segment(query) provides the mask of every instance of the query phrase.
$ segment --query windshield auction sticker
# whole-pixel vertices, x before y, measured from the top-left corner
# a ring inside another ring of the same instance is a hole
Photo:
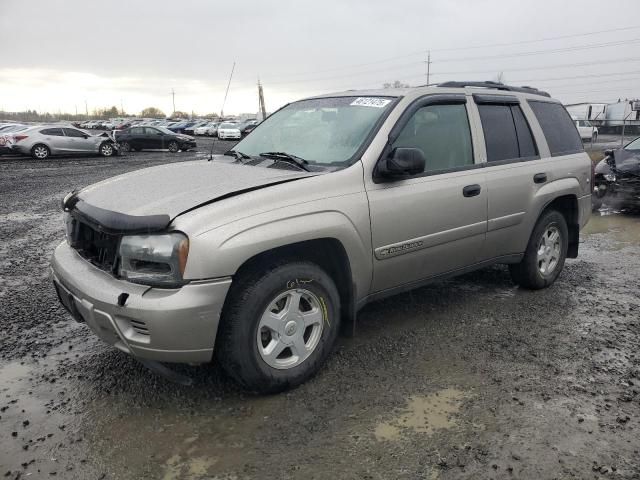
[[[350,105],[353,106],[362,106],[378,108],[383,108],[391,102],[391,100],[383,98],[375,97],[359,97],[353,101]]]

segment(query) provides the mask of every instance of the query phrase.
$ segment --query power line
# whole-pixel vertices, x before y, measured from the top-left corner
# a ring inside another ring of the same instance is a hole
[[[428,57],[429,65],[434,64],[462,61],[511,58],[515,57],[524,56],[559,53],[597,48],[603,48],[622,45],[640,43],[640,38],[628,40],[593,44],[556,49],[524,52],[502,55],[482,56],[478,56],[466,58],[450,59],[431,60],[431,56]],[[366,71],[321,77],[275,82],[269,82],[270,85],[289,85],[301,83],[309,83],[340,78],[347,78],[391,70],[395,71],[399,68],[409,67],[413,67],[426,62],[413,62],[405,64],[385,67]],[[450,72],[446,73],[434,72],[430,72],[430,75],[454,75],[464,73],[483,73],[481,72],[466,71],[468,72]],[[503,71],[525,71],[537,69],[542,69],[548,67],[534,67],[526,69],[500,69]],[[578,64],[569,64],[566,66],[583,66],[592,65],[596,62],[591,61]],[[548,68],[558,68],[558,66],[553,66]],[[601,63],[609,63],[609,61],[605,61]]]
[[[590,32],[586,32],[559,36],[513,42],[478,45],[437,49],[429,49],[434,52],[456,51],[498,47],[527,44],[562,39],[597,35],[599,34],[638,29],[640,25],[631,26]],[[362,67],[418,56],[424,56],[428,49],[422,49],[406,54],[397,56],[389,57],[371,62],[333,67],[326,69],[302,72],[293,72],[270,78],[275,79],[285,77],[311,75],[315,74]]]

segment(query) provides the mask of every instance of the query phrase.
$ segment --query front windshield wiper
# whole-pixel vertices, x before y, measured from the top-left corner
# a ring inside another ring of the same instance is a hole
[[[300,157],[284,152],[264,152],[259,154],[260,156],[273,159],[277,161],[282,161],[296,166],[303,170],[307,171],[311,171],[308,167],[308,161]]]
[[[222,155],[227,156],[232,156],[238,160],[246,159],[250,159],[252,158],[248,155],[242,152],[238,151],[232,149],[227,151]]]

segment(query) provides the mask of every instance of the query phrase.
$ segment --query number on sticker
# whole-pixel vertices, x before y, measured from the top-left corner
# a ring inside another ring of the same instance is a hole
[[[378,108],[383,108],[391,102],[391,100],[383,98],[375,97],[358,97],[349,105],[354,106],[362,106]]]

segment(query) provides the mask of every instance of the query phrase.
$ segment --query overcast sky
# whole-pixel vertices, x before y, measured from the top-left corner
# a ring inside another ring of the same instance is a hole
[[[387,0],[242,0],[224,1],[186,0],[0,0],[0,109],[84,112],[86,99],[89,109],[114,105],[133,114],[148,106],[157,106],[167,113],[172,112],[171,89],[175,89],[176,109],[204,113],[221,111],[226,84],[234,61],[236,65],[224,112],[229,113],[256,112],[258,103],[256,83],[259,76],[264,85],[267,110],[272,111],[289,101],[318,93],[358,88],[376,88],[395,80],[414,85],[426,84],[426,52],[431,49],[430,81],[494,79],[503,71],[505,83],[525,84],[543,88],[567,103],[582,101],[614,101],[621,97],[640,97],[640,0],[579,1],[547,0]]]

